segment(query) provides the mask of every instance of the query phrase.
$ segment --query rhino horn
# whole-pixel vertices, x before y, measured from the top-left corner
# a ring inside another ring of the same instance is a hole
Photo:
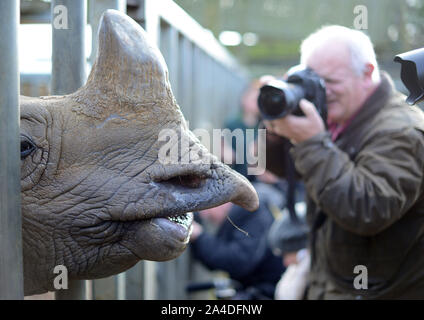
[[[175,100],[172,93],[166,64],[162,55],[157,47],[140,25],[124,14],[116,10],[108,9],[102,16],[98,33],[98,50],[96,59],[86,85],[79,90],[75,95],[78,101],[97,109],[102,106],[107,107],[112,99],[138,105],[148,105],[166,102],[174,104]]]

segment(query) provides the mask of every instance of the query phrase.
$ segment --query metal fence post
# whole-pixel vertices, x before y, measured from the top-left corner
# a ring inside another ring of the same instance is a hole
[[[60,95],[72,93],[82,86],[86,80],[85,38],[86,16],[86,0],[53,0],[51,4],[52,24],[52,39],[53,43],[52,50],[52,75],[51,86],[53,95]],[[87,299],[87,292],[86,287],[90,284],[85,281],[69,281],[69,290],[63,290],[56,292],[56,299],[64,300],[71,299]]]
[[[193,45],[191,41],[185,37],[181,37],[180,40],[179,68],[180,67],[178,74],[178,81],[180,84],[178,88],[179,94],[180,99],[178,101],[185,117],[190,123],[190,127],[193,128],[192,126],[194,122],[192,113],[193,105],[193,94],[192,90],[193,86],[193,77],[194,73],[193,71],[194,65],[193,61],[194,49]]]
[[[53,0],[51,4],[52,16],[52,35],[53,39],[52,58],[52,94],[57,95],[68,94],[74,92],[84,84],[86,80],[85,38],[86,16],[87,11],[86,0]]]
[[[144,27],[145,31],[149,34],[150,38],[156,43],[159,48],[160,46],[160,19],[158,10],[157,5],[158,7],[158,1],[152,0],[142,0],[142,4],[144,7],[143,13],[144,15]]]
[[[169,74],[169,78],[174,95],[178,102],[179,97],[178,86],[178,59],[179,51],[178,47],[179,43],[178,38],[179,38],[178,31],[170,25],[161,25],[160,40],[160,50],[166,62],[168,69]]]
[[[19,83],[17,33],[19,22],[19,1],[11,0],[5,0],[0,2],[0,79],[0,200],[0,299],[23,299],[23,272],[22,249],[22,225],[20,205],[20,158],[19,151],[20,147],[19,128]]]

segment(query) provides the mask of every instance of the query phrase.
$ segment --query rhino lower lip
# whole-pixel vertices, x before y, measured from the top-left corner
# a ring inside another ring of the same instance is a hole
[[[123,221],[115,221],[133,224],[131,223],[135,223],[144,222],[149,223],[165,231],[168,236],[184,243],[187,243],[189,239],[189,235],[191,234],[191,229],[193,218],[193,213],[190,212],[182,214],[169,216],[158,216],[149,218],[129,220]]]
[[[161,215],[150,217],[136,219],[130,220],[113,220],[111,221],[118,222],[125,222],[123,223],[129,222],[127,223],[146,221],[152,221],[158,219],[168,220],[171,223],[176,224],[186,229],[187,231],[190,227],[193,219],[193,214],[190,212],[186,212],[188,213],[183,213],[171,215]]]
[[[191,232],[191,228],[193,217],[193,213],[188,213],[183,215],[173,217],[161,218],[155,218],[151,219],[151,222],[163,230],[169,235],[178,240],[184,243],[188,242]]]

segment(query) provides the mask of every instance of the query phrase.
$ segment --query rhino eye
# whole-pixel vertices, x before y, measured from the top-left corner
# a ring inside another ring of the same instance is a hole
[[[29,156],[36,148],[35,144],[29,139],[25,137],[24,136],[21,140],[20,150],[20,154],[21,160],[22,160]]]

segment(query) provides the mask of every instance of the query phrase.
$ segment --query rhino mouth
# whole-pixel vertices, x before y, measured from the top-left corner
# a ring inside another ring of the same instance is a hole
[[[132,212],[128,214],[120,215],[120,219],[131,222],[128,226],[131,231],[131,236],[125,238],[123,242],[124,246],[140,259],[162,261],[173,259],[179,256],[187,246],[192,230],[193,212],[217,206],[230,201],[252,211],[257,208],[257,196],[252,187],[241,176],[222,165],[220,165],[207,172],[203,170],[193,173],[175,171],[159,179],[152,179],[149,183],[151,195],[142,201],[155,201],[151,199],[162,199],[164,204],[161,208],[142,212]],[[155,208],[151,202],[147,207]]]
[[[173,199],[158,213],[154,214],[144,213],[144,216],[134,218],[134,220],[126,221],[130,223],[148,222],[150,227],[154,228],[158,232],[162,232],[166,234],[168,239],[180,243],[182,247],[187,245],[192,231],[193,211],[202,210],[215,204],[203,203],[192,204],[193,206],[188,205],[183,208],[176,206]],[[186,174],[173,176],[165,180],[157,180],[150,184],[157,188],[162,192],[174,197],[174,199],[181,199],[181,196],[188,197],[197,191],[199,193],[208,183],[208,179],[206,175]],[[170,206],[171,202],[174,205]]]

